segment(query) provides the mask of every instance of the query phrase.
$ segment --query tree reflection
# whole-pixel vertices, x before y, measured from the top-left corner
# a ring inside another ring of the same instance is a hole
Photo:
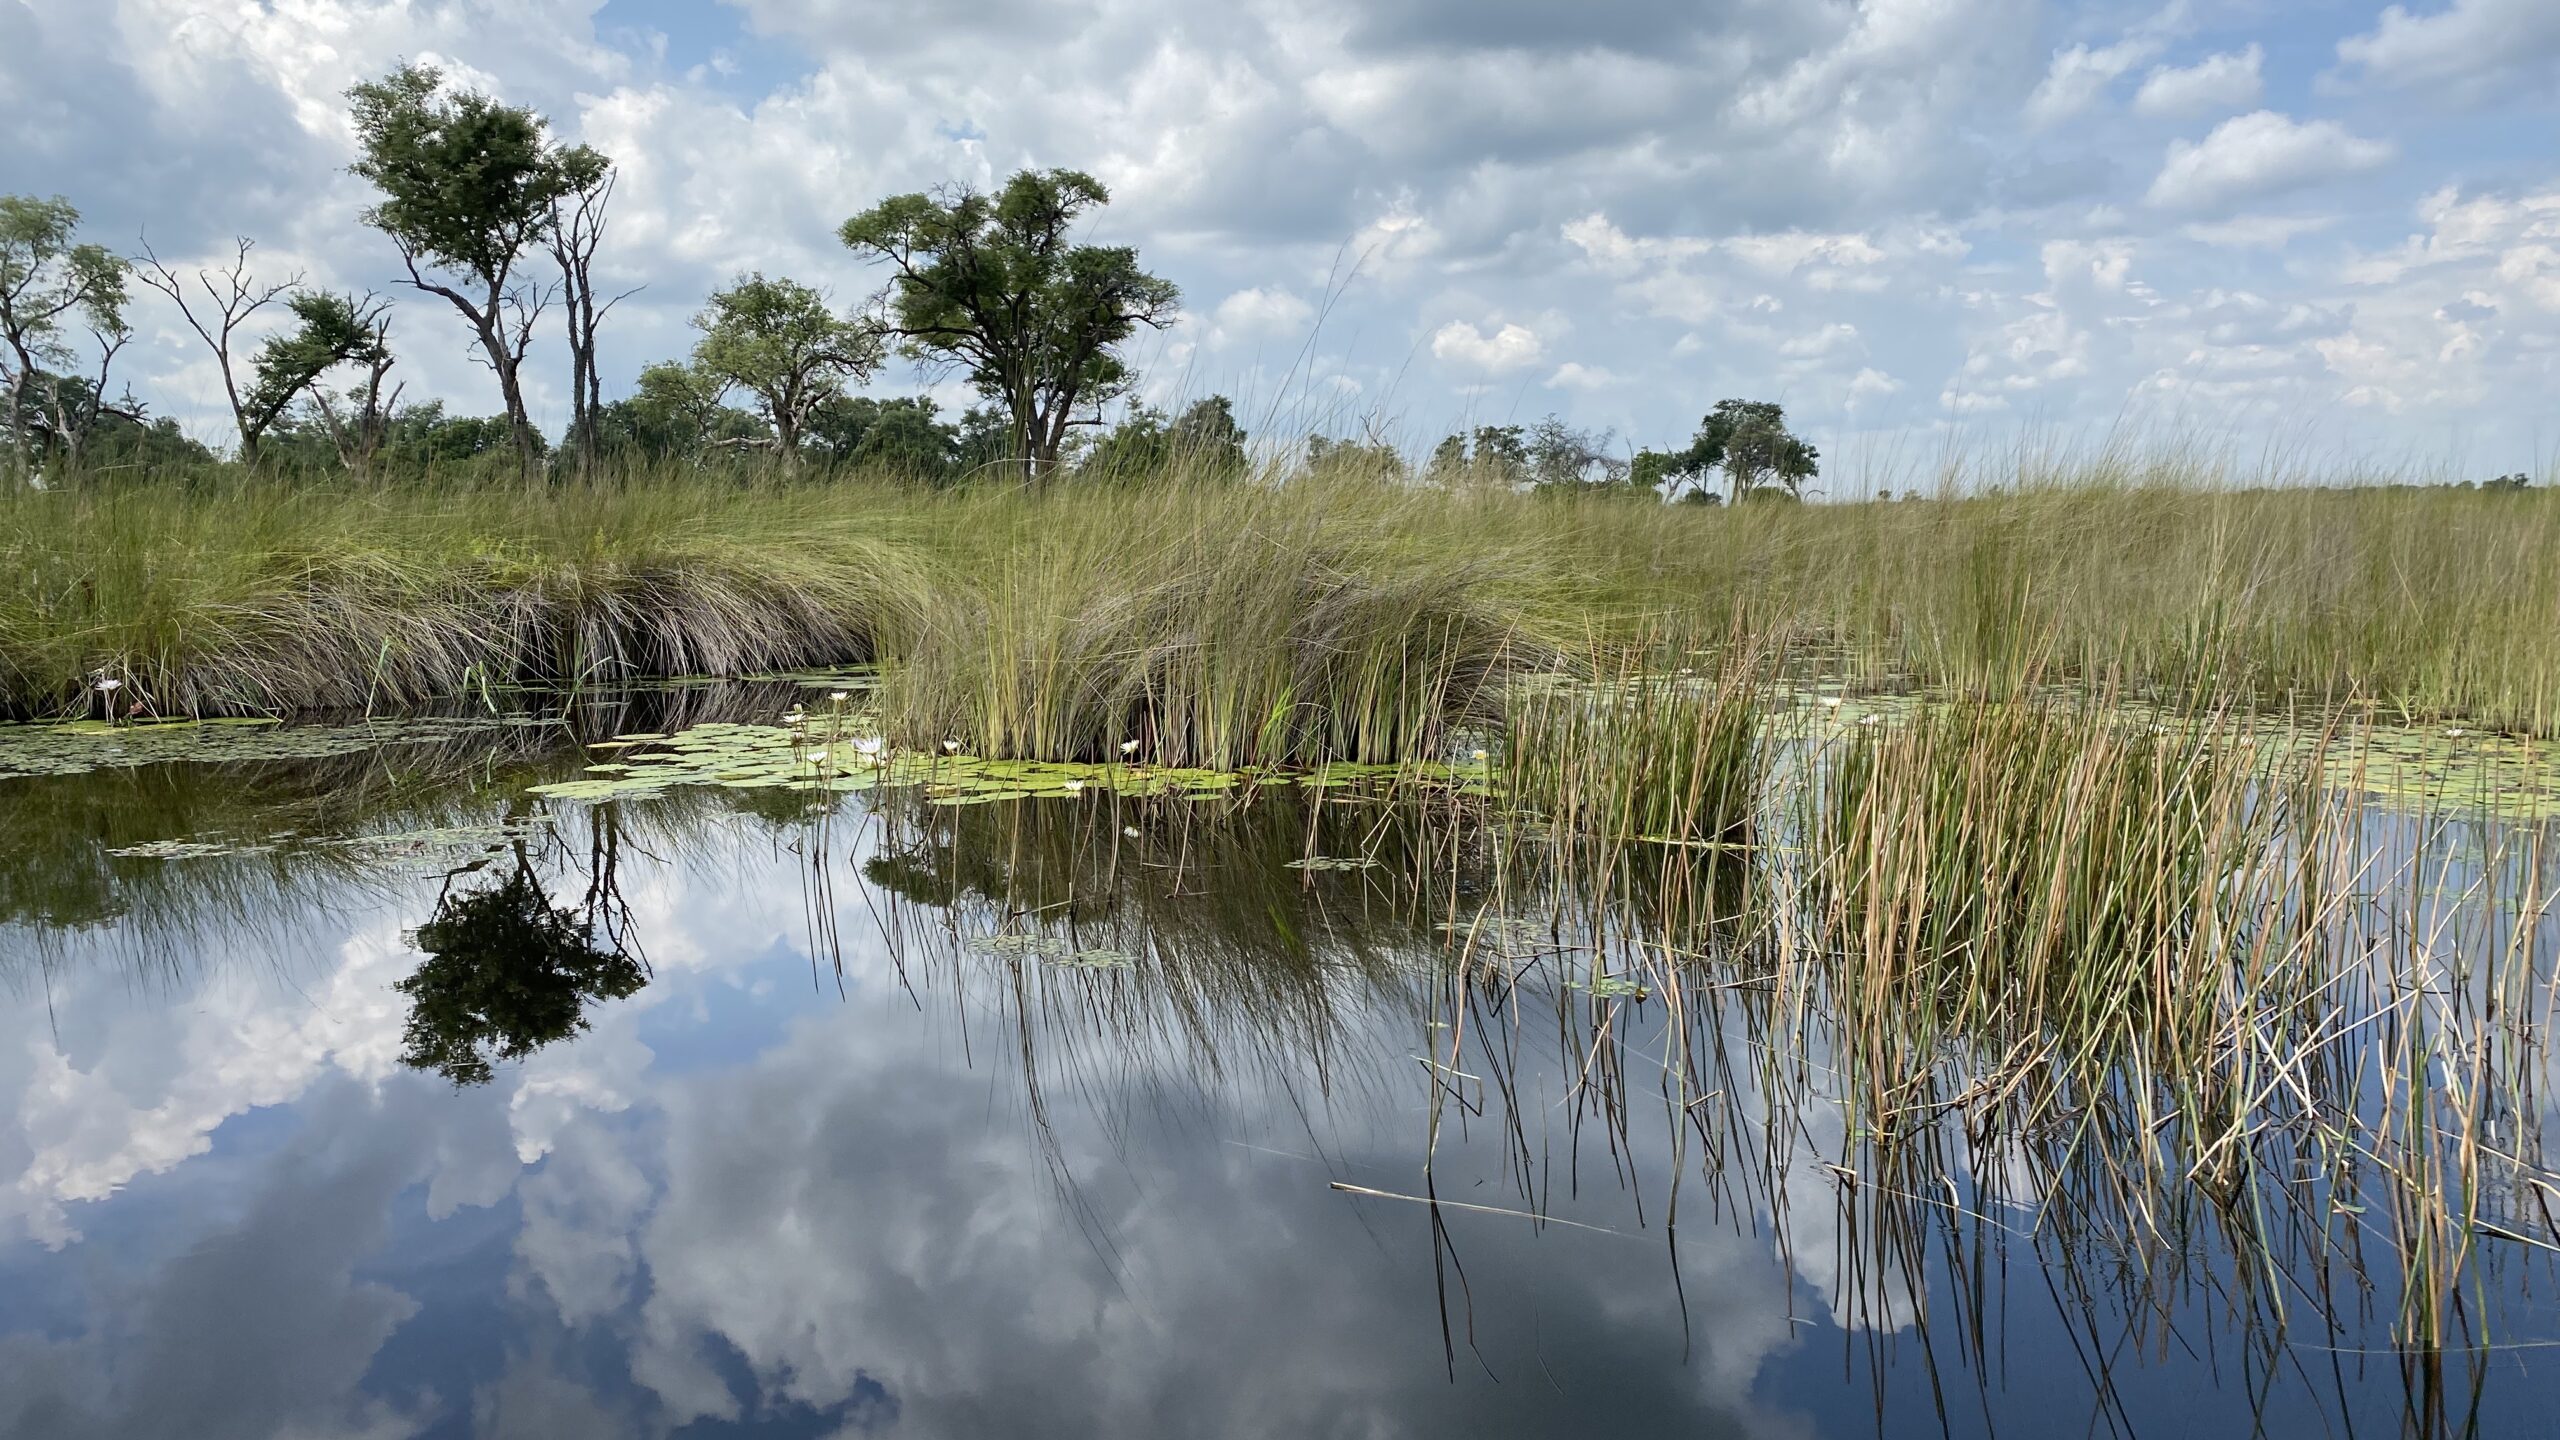
[[[587,1008],[598,1001],[627,998],[648,984],[647,969],[623,939],[627,915],[614,880],[618,833],[609,815],[596,820],[591,884],[583,905],[556,907],[521,841],[515,846],[512,872],[497,885],[440,895],[433,917],[416,929],[413,943],[429,958],[395,987],[411,1000],[400,1061],[414,1068],[436,1071],[460,1086],[487,1083],[497,1063],[515,1061],[588,1029]]]

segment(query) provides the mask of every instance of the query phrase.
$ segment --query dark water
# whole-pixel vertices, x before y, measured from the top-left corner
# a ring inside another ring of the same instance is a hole
[[[1890,1179],[1827,1166],[1855,1150],[1817,1056],[1758,1066],[1778,1032],[1749,1006],[1601,996],[1523,975],[1485,995],[1451,990],[1437,925],[1489,883],[1456,846],[1440,894],[1418,898],[1398,862],[1441,844],[1428,819],[1276,803],[1224,820],[1093,797],[945,811],[850,800],[822,825],[798,798],[717,793],[527,828],[526,755],[139,769],[1,782],[0,1436],[1143,1436],[2547,1434],[2560,1395],[2559,1319],[2533,1237],[2493,1247],[2464,1290],[2469,1341],[2433,1353],[2397,1344],[2391,1248],[2378,1238],[2354,1267],[2311,1241],[2253,1275],[2215,1219],[2169,1220],[2133,1249],[2030,1150],[1977,1150],[1899,1204]],[[109,856],[154,839],[296,833],[257,854]],[[1672,1049],[1724,1052],[1722,1094],[1667,1089],[1659,1076]],[[1363,841],[1387,862],[1366,872],[1285,868]],[[2543,1202],[2527,1183],[2502,1213],[2518,1229]],[[2543,1125],[2538,1092],[2502,1134]]]

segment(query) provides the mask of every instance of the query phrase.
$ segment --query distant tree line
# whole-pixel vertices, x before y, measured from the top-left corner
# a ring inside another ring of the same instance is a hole
[[[300,274],[261,274],[251,239],[237,239],[225,260],[182,274],[144,242],[131,258],[79,237],[80,214],[67,200],[0,195],[0,470],[16,476],[212,462],[212,453],[116,383],[137,284],[167,301],[211,357],[234,423],[233,457],[246,466],[380,478],[459,467],[534,477],[578,477],[600,464],[756,468],[856,465],[932,486],[997,475],[1027,483],[1245,474],[1248,438],[1226,396],[1209,396],[1167,413],[1137,398],[1127,342],[1180,316],[1177,287],[1141,269],[1134,248],[1076,243],[1078,221],[1110,200],[1101,183],[1075,170],[1022,171],[990,194],[962,187],[892,197],[844,221],[838,238],[886,280],[872,304],[853,312],[791,277],[745,272],[707,298],[689,355],[644,367],[627,397],[603,398],[600,334],[621,302],[601,268],[619,171],[603,151],[555,141],[542,115],[447,83],[433,66],[407,65],[348,90],[359,155],[351,167],[376,193],[362,217],[398,254],[402,289],[460,320],[499,391],[495,416],[449,416],[440,402],[405,403],[389,297],[311,288]],[[1300,454],[1307,470],[1444,486],[1663,497],[1706,503],[1800,499],[1820,470],[1817,449],[1791,432],[1776,402],[1722,400],[1683,449],[1636,451],[1552,415],[1531,425],[1486,425],[1444,438],[1417,468],[1379,436],[1309,438]],[[569,420],[556,444],[533,424],[526,393],[536,341],[556,327],[568,359]],[[859,394],[893,350],[935,377],[963,382],[978,400],[947,418],[932,399]]]

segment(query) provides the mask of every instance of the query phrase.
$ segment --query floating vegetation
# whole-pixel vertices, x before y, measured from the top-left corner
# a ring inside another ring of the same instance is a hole
[[[1378,862],[1368,857],[1319,857],[1303,858],[1286,862],[1285,868],[1304,871],[1354,871],[1374,868]]]
[[[1037,958],[1044,959],[1072,959],[1073,951],[1068,942],[1059,937],[1013,933],[980,937],[972,943],[972,948],[992,956],[1009,959]]]
[[[680,786],[857,793],[884,787],[921,787],[931,804],[953,807],[1032,799],[1064,799],[1092,791],[1136,798],[1216,798],[1267,786],[1376,789],[1393,784],[1448,786],[1481,779],[1481,771],[1434,765],[1334,764],[1295,774],[1120,763],[1080,763],[987,759],[946,749],[892,750],[880,739],[854,729],[867,718],[841,712],[797,716],[785,724],[706,723],[670,734],[631,733],[587,747],[612,757],[587,765],[581,777],[532,787],[530,793],[557,800],[597,803],[655,795]]]
[[[1071,968],[1094,970],[1129,969],[1135,966],[1137,957],[1129,952],[1110,948],[1093,948],[1075,951],[1062,957],[1052,954],[1045,956],[1051,964]]]
[[[560,726],[558,719],[536,715],[455,718],[426,717],[336,725],[287,725],[265,718],[144,721],[119,725],[100,721],[0,725],[0,779],[83,774],[98,770],[177,762],[224,763],[306,760],[361,753],[389,746],[443,742],[502,729]]]

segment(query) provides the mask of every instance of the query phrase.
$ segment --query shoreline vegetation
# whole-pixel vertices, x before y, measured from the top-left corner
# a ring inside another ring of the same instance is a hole
[[[533,488],[490,482],[312,483],[211,468],[0,492],[0,711],[13,719],[380,713],[526,686],[586,692],[641,681],[879,663],[883,722],[901,744],[956,740],[987,757],[1097,761],[1133,739],[1161,763],[1218,767],[1432,758],[1454,730],[1488,721],[1501,681],[1538,670],[1684,663],[1673,650],[1778,649],[1847,683],[2001,696],[2036,681],[2293,708],[2361,706],[2388,722],[2449,722],[2544,739],[2560,726],[2560,500],[2546,488],[2489,493],[2426,487],[2236,489],[2174,474],[2103,470],[1995,493],[1889,502],[1684,507],[1638,498],[1433,487],[1323,470],[1229,478],[1182,473],[1072,487],[925,489],[858,473],[726,476],[639,467],[593,481]]]

